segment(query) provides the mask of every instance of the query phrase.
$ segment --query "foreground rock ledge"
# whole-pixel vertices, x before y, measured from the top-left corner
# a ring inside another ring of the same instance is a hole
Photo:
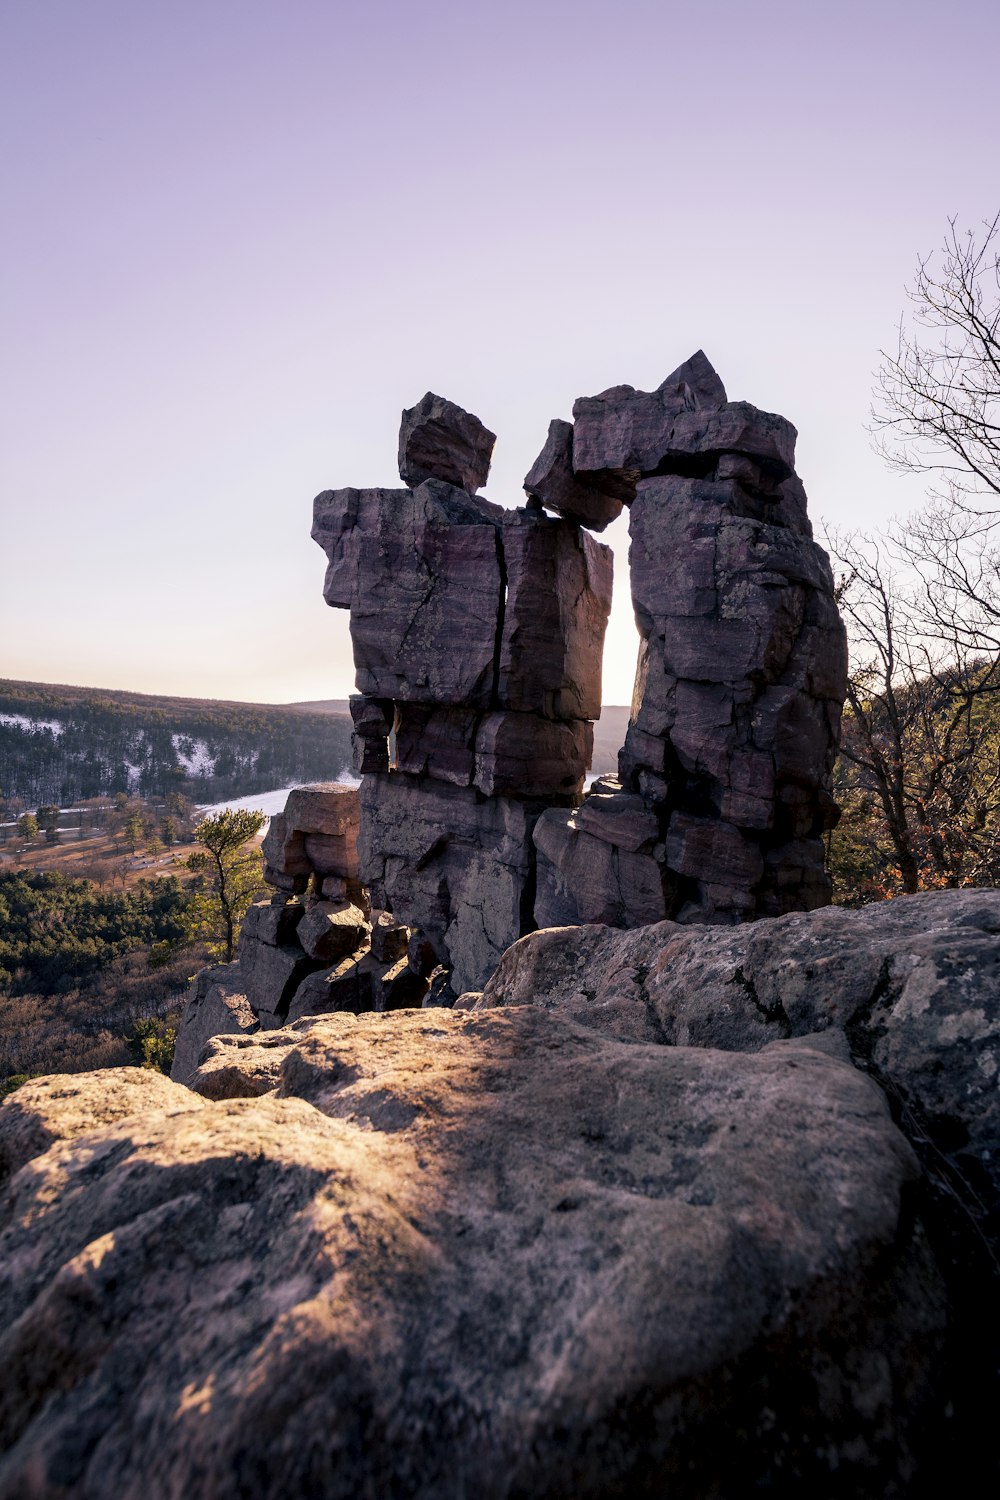
[[[399,1012],[386,1016],[329,1016],[268,1036],[270,1052],[284,1052],[277,1093],[211,1103],[151,1077],[148,1104],[109,1124],[100,1111],[105,1074],[62,1080],[69,1122],[61,1128],[51,1089],[39,1100],[53,1144],[11,1177],[1,1206],[0,1355],[7,1390],[0,1419],[0,1495],[44,1497],[362,1497],[715,1496],[750,1492],[905,1495],[936,1407],[931,1378],[944,1315],[941,1286],[907,1202],[917,1164],[871,1080],[809,1042],[777,1042],[752,1055],[621,1042],[531,1006],[482,1013]],[[31,1096],[0,1110],[25,1142]]]
[[[921,1146],[925,1165],[951,1196],[962,1195],[967,1212],[1000,1257],[1000,890],[969,890],[912,895],[850,911],[835,907],[727,929],[688,928],[667,921],[629,932],[597,926],[548,930],[530,935],[507,951],[481,997],[466,996],[463,1003],[477,1007],[532,1003],[617,1038],[751,1052],[775,1040],[835,1029],[846,1031],[854,1059],[887,1089],[907,1132]]]

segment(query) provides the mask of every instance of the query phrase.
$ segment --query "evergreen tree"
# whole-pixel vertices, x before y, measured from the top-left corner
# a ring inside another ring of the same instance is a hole
[[[190,869],[205,873],[205,883],[198,897],[198,910],[203,931],[225,962],[232,962],[241,923],[261,884],[262,858],[259,848],[251,846],[251,841],[264,825],[265,816],[257,811],[226,809],[220,813],[205,817],[194,830],[194,837],[205,849],[191,855],[187,862]]]

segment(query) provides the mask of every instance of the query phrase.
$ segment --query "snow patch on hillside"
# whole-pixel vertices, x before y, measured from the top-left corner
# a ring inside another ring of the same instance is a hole
[[[210,776],[214,773],[215,760],[206,742],[202,739],[195,739],[175,733],[171,737],[172,743],[178,762],[190,776]]]
[[[50,730],[57,738],[63,731],[63,726],[61,722],[52,720],[36,719],[24,715],[12,713],[0,713],[0,724],[15,726],[33,732],[40,730]]]

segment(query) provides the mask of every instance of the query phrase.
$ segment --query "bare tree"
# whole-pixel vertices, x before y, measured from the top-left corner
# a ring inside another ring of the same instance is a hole
[[[852,669],[838,778],[846,815],[830,850],[852,883],[869,886],[869,896],[938,886],[995,883],[1000,877],[1000,557],[995,538],[1000,520],[1000,214],[976,231],[960,231],[952,218],[939,253],[920,259],[894,353],[883,352],[872,416],[877,445],[892,468],[928,477],[930,501],[920,513],[894,525],[881,541],[861,536],[829,539],[840,570],[840,601],[852,640]]]
[[[1000,213],[978,231],[960,232],[952,218],[939,254],[919,259],[914,285],[907,291],[913,312],[909,321],[901,318],[895,355],[883,351],[872,418],[881,451],[894,469],[934,476],[934,497],[975,516],[1000,511]]]
[[[884,539],[831,535],[827,540],[839,568],[838,595],[851,640],[852,660],[836,790],[846,813],[829,850],[841,893],[868,897],[940,887],[991,884],[1000,879],[1000,645],[974,632],[966,636],[946,614],[932,614],[933,579],[914,570],[898,536]]]

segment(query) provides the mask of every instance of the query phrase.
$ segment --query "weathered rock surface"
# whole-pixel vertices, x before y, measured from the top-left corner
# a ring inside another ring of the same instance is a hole
[[[537,714],[502,712],[485,716],[478,727],[475,744],[475,786],[487,797],[573,796],[581,790],[593,749],[593,726],[585,720],[559,722],[540,718]]]
[[[475,778],[475,751],[476,735],[482,716],[481,709],[438,707],[431,704],[399,703],[396,716],[396,753],[394,769],[411,776],[423,776],[460,786],[470,786]]]
[[[28,1079],[0,1105],[0,1184],[34,1158],[46,1152],[52,1145],[79,1137],[137,1115],[164,1110],[178,1114],[198,1109],[201,1101],[151,1068],[117,1067],[82,1073]]]
[[[238,965],[215,965],[200,971],[193,979],[177,1034],[170,1077],[175,1082],[188,1085],[210,1038],[222,1034],[247,1034],[257,1029],[258,1021],[247,995],[243,975]]]
[[[454,988],[476,987],[504,947],[534,925],[602,921],[630,927],[665,918],[722,925],[824,905],[831,899],[821,840],[838,816],[829,787],[846,681],[846,645],[827,557],[812,541],[803,488],[794,471],[795,429],[784,418],[729,399],[718,375],[700,349],[650,393],[621,385],[574,403],[574,423],[552,422],[545,447],[526,479],[529,506],[508,512],[472,496],[480,472],[469,457],[484,432],[477,420],[431,394],[405,415],[399,456],[410,490],[325,491],[315,501],[313,535],[327,553],[327,602],[349,609],[359,695],[353,701],[356,765],[366,780],[361,876],[401,922],[426,929],[445,965],[465,950]],[[611,553],[580,527],[604,525],[629,503],[631,593],[641,640],[629,729],[619,759],[619,786],[595,793],[601,804],[574,811],[592,753],[592,724],[601,707],[601,653],[611,600]],[[416,859],[390,841],[373,792],[386,796],[396,776],[395,811],[415,820],[422,849]],[[483,800],[536,802],[523,819],[524,846],[512,850],[510,818],[483,810]],[[467,792],[457,836],[448,828],[424,837],[444,807],[444,786]],[[273,867],[283,890],[302,877],[292,851]],[[318,847],[305,847],[306,864],[327,873]],[[505,854],[490,842],[502,820]],[[475,896],[474,879],[485,881],[485,904]]]
[[[285,1045],[278,1096],[207,1102],[186,1115],[157,1110],[58,1144],[23,1168],[6,1190],[0,1246],[0,1345],[8,1392],[0,1418],[0,1494],[49,1497],[289,1496],[531,1497],[637,1495],[913,1495],[922,1455],[943,1439],[935,1366],[946,1314],[940,1281],[905,1201],[917,1167],[875,1087],[858,1072],[806,1044],[778,1043],[750,1056],[622,1043],[529,1007],[481,1014],[432,1012],[312,1021],[305,1031],[271,1034],[273,1055]],[[246,1056],[260,1045],[230,1038],[230,1051]]]
[[[514,935],[530,923],[530,902],[533,867],[531,833],[543,803],[503,797],[482,798],[475,790],[395,774],[365,777],[362,787],[362,824],[359,851],[362,879],[370,891],[373,907],[391,912],[408,926],[419,927],[434,946],[440,960],[454,970],[453,990],[480,988]]]
[[[595,837],[584,822],[589,799],[585,799],[578,813],[549,808],[535,825],[537,895],[534,904],[535,922],[542,927],[595,923],[626,927],[663,921],[668,909],[668,893],[664,886],[662,849],[651,843],[642,853],[604,837],[603,832],[617,831],[617,823],[589,818],[591,825],[598,820],[603,834]],[[628,843],[634,842],[635,820],[630,821],[627,832]]]
[[[824,868],[822,834],[837,820],[830,785],[846,682],[846,639],[836,606],[828,559],[811,539],[802,487],[793,471],[795,432],[789,423],[742,403],[727,403],[721,384],[700,352],[652,394],[621,386],[576,404],[572,448],[576,470],[630,502],[630,568],[632,595],[641,641],[629,729],[619,761],[622,788],[640,798],[658,823],[654,857],[661,867],[666,916],[684,921],[728,923],[829,904],[831,888]],[[649,901],[631,910],[616,877],[620,853],[602,856],[583,833],[615,845],[608,820],[561,814],[558,840],[549,819],[540,829],[536,923],[592,921],[595,909],[616,913],[606,919],[629,927],[651,920]],[[599,867],[612,880],[601,903]]]
[[[312,1023],[308,1020],[297,1019],[278,1030],[259,1030],[250,1036],[219,1035],[211,1040],[204,1049],[201,1060],[188,1085],[195,1095],[212,1100],[260,1097],[276,1090],[280,1082],[281,1068],[292,1038]]]
[[[371,930],[363,912],[348,901],[338,902],[315,901],[310,905],[297,929],[297,937],[304,951],[309,957],[329,963],[355,951],[367,940]]]
[[[844,1028],[856,1059],[886,1086],[914,1141],[931,1143],[939,1165],[947,1160],[955,1167],[953,1190],[964,1195],[983,1233],[1000,1240],[1000,892],[987,889],[911,895],[852,911],[833,907],[728,929],[685,927],[667,921],[627,933],[597,926],[545,931],[527,936],[505,954],[476,1006],[536,1004],[623,1040],[753,1051],[773,1040]]]
[[[571,523],[523,511],[506,513],[501,535],[506,579],[506,600],[499,656],[496,706],[559,720],[592,720],[600,717],[603,640],[611,606],[614,561],[611,550]]]
[[[367,698],[473,706],[489,704],[501,590],[498,530],[503,511],[439,480],[428,480],[411,492],[371,491],[371,499],[360,508],[357,533],[349,533],[347,519],[331,541],[331,527],[317,524],[313,532],[325,547],[338,581],[327,602],[349,608],[358,692]],[[334,510],[333,496],[340,495],[350,517],[352,490],[318,496],[315,511],[327,517]],[[350,568],[350,590],[339,582]]]
[[[584,483],[575,474],[573,468],[573,424],[555,418],[550,424],[546,443],[524,480],[524,488],[529,497],[560,515],[598,532],[602,531],[621,513],[623,501],[614,495]]]
[[[389,736],[393,728],[394,713],[392,701],[366,698],[360,695],[352,695],[349,701],[354,727],[352,739],[354,769],[360,775],[370,772],[388,771],[389,767]]]
[[[448,400],[428,392],[416,406],[403,411],[399,440],[399,473],[405,484],[415,487],[428,479],[439,479],[472,493],[486,483],[496,438],[479,419]]]
[[[313,872],[353,880],[357,878],[357,842],[360,808],[357,788],[340,782],[332,782],[309,787],[293,788],[289,793],[283,813],[272,816],[262,844],[265,865],[264,880],[287,891],[289,883],[279,877],[290,877],[295,890],[301,894]]]
[[[302,900],[287,897],[283,892],[270,899],[254,902],[247,911],[242,924],[240,938],[242,944],[262,942],[277,946],[297,941],[297,929],[306,911],[306,906]]]

